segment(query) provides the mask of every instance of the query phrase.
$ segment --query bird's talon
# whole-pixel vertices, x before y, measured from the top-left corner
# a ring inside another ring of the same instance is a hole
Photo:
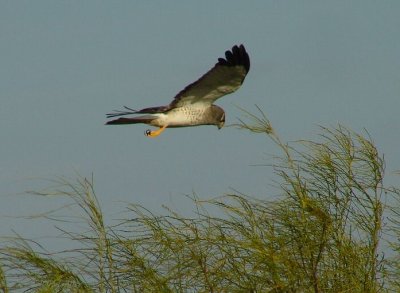
[[[149,129],[145,131],[145,135],[148,137],[149,137],[153,138],[158,136],[166,129],[167,125],[165,125],[156,130],[152,131]]]

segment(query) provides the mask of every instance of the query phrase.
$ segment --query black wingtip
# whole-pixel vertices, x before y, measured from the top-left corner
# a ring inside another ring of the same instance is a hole
[[[238,45],[234,45],[230,52],[229,50],[225,52],[225,60],[224,58],[220,58],[218,59],[218,63],[219,65],[228,66],[242,66],[245,68],[246,72],[248,72],[250,68],[250,59],[248,54],[243,44]]]

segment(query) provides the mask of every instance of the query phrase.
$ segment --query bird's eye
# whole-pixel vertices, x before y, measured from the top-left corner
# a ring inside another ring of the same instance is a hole
[[[145,136],[149,136],[151,134],[151,130],[149,129],[148,128],[145,132]]]

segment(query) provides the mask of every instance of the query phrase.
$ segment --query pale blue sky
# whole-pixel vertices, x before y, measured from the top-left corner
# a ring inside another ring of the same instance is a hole
[[[146,138],[143,133],[148,127],[144,125],[126,126],[105,126],[105,114],[124,105],[137,108],[168,104],[176,93],[206,72],[232,45],[244,43],[251,57],[251,69],[242,87],[237,92],[218,101],[227,113],[227,124],[235,123],[243,115],[236,106],[255,111],[254,104],[262,108],[284,140],[314,138],[318,131],[317,125],[333,126],[339,123],[359,131],[366,128],[386,157],[388,173],[399,168],[400,127],[400,1],[392,1],[160,1],[0,1],[0,136],[0,235],[10,233],[12,228],[24,236],[34,230],[37,235],[50,234],[45,224],[34,221],[17,220],[8,216],[27,215],[59,206],[60,202],[19,195],[27,190],[45,187],[48,183],[38,180],[59,176],[76,177],[76,173],[86,176],[94,174],[96,190],[104,211],[111,218],[117,218],[127,202],[139,203],[152,210],[159,211],[162,203],[188,212],[193,208],[182,195],[194,193],[207,198],[224,194],[234,189],[261,198],[267,198],[278,193],[270,186],[276,178],[269,167],[255,167],[251,165],[271,162],[270,156],[279,154],[271,141],[262,136],[230,128],[203,127],[167,130],[157,139]]]

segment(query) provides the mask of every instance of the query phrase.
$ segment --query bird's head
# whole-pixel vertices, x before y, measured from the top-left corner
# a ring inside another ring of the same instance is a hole
[[[217,129],[221,129],[224,126],[225,122],[225,114],[224,110],[221,107],[214,105],[213,104],[210,110],[211,110],[211,116],[213,119],[213,123],[211,123],[215,125],[219,128]]]

